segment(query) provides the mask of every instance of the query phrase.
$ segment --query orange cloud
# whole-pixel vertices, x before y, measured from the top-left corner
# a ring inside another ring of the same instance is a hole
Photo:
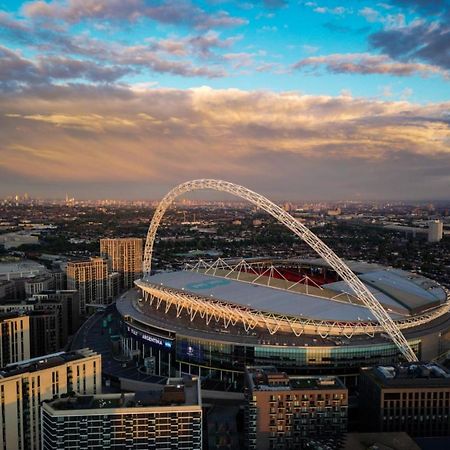
[[[65,180],[81,182],[142,182],[147,180],[162,183],[199,176],[215,176],[241,180],[248,177],[265,177],[272,163],[280,172],[293,173],[297,163],[297,173],[302,173],[302,167],[318,167],[331,163],[342,166],[341,171],[345,173],[345,166],[368,168],[370,164],[378,164],[379,169],[400,160],[419,161],[423,167],[435,171],[437,157],[440,168],[450,166],[448,114],[450,103],[422,105],[403,102],[390,102],[342,96],[338,97],[300,95],[294,92],[275,93],[262,91],[216,90],[206,87],[188,90],[164,89],[93,88],[72,86],[51,88],[2,98],[0,109],[5,112],[0,118],[2,166],[4,171],[36,180]]]

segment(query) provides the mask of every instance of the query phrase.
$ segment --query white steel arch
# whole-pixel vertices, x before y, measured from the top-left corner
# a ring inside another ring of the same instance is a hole
[[[305,242],[337,272],[343,280],[347,282],[364,305],[369,308],[380,324],[399,349],[407,361],[417,361],[417,357],[396,324],[373,295],[361,281],[339,257],[322,241],[304,225],[283,209],[263,196],[242,186],[221,180],[209,179],[199,179],[182,183],[171,190],[160,202],[155,212],[148,230],[144,254],[144,277],[149,276],[151,272],[151,263],[154,243],[158,227],[167,209],[178,196],[191,191],[205,189],[210,189],[229,193],[246,200],[264,210],[288,228]]]

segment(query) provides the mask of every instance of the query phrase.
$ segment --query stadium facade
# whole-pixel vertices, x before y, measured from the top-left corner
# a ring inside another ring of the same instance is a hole
[[[339,374],[350,383],[355,379],[360,367],[434,358],[450,347],[450,294],[443,286],[418,274],[361,262],[344,262],[314,234],[286,212],[263,197],[240,186],[216,180],[193,180],[172,190],[161,202],[156,211],[149,229],[145,252],[143,278],[135,282],[137,288],[127,291],[115,304],[121,317],[123,346],[132,355],[138,354],[144,361],[150,359],[157,374],[167,376],[184,373],[193,374],[231,386],[242,383],[245,366],[272,365],[291,374]],[[233,261],[218,260],[213,263],[200,262],[181,271],[151,274],[151,260],[156,231],[165,211],[179,194],[205,188],[226,191],[246,199],[265,210],[284,224],[314,249],[321,258],[308,260],[280,260],[260,259]]]

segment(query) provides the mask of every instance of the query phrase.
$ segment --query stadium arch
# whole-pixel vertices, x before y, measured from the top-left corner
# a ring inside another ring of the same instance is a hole
[[[209,189],[228,193],[241,198],[264,210],[285,226],[306,243],[334,269],[339,275],[353,290],[362,303],[370,310],[390,338],[400,351],[406,360],[410,362],[417,361],[417,357],[400,330],[393,320],[378,301],[363,283],[341,259],[318,237],[303,224],[279,206],[260,194],[244,187],[227,181],[212,179],[198,179],[182,183],[174,188],[160,201],[154,214],[148,230],[144,253],[144,278],[150,276],[153,250],[157,230],[166,211],[177,197],[190,191]]]

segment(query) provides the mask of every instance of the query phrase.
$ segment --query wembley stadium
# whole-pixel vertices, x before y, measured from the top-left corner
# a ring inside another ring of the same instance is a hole
[[[217,180],[195,180],[178,186],[167,194],[157,208],[148,232],[144,261],[144,276],[136,282],[136,288],[127,292],[117,300],[116,307],[121,319],[123,345],[130,353],[137,352],[144,360],[151,357],[157,374],[164,376],[187,373],[200,375],[204,380],[218,380],[229,385],[239,385],[246,365],[272,364],[289,373],[332,373],[341,375],[348,385],[354,382],[360,367],[375,364],[390,364],[402,360],[432,360],[447,349],[450,341],[450,292],[443,286],[419,274],[368,263],[342,260],[314,234],[289,214],[262,196],[241,186]],[[319,257],[312,259],[278,259],[262,258],[234,260],[200,261],[179,271],[153,273],[151,269],[152,252],[158,226],[166,210],[177,196],[192,190],[205,188],[225,191],[246,199],[278,219],[314,249]]]

